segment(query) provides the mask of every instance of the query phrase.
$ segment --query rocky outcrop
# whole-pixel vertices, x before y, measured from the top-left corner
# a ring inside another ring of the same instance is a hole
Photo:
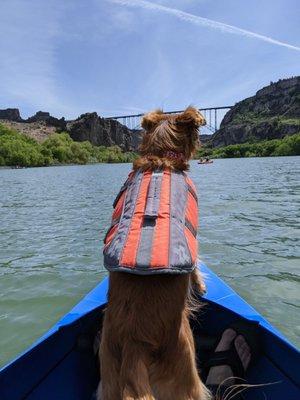
[[[34,116],[30,117],[26,120],[27,123],[40,122],[44,122],[46,125],[55,127],[56,128],[61,131],[66,129],[66,123],[65,118],[63,118],[59,119],[52,116],[51,116],[49,112],[38,111]]]
[[[257,92],[255,96],[246,99],[236,104],[225,116],[221,123],[220,128],[211,138],[211,143],[213,147],[225,146],[231,144],[241,143],[249,141],[279,138],[296,133],[300,132],[300,76],[274,82]]]
[[[129,151],[136,150],[139,136],[140,136],[139,131],[131,130],[117,121],[111,119],[107,119],[99,117],[97,112],[82,114],[78,119],[71,121],[67,121],[66,130],[75,141],[83,141],[87,140],[97,146],[103,145],[104,146],[110,146],[117,145],[125,151]]]
[[[0,119],[5,120],[17,122],[21,122],[22,120],[19,110],[16,108],[10,108],[6,109],[0,110]]]

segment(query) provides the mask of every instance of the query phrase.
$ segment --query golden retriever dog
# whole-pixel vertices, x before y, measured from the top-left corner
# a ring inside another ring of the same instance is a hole
[[[210,395],[199,377],[196,366],[194,341],[189,322],[193,300],[192,292],[196,285],[201,293],[205,289],[197,267],[191,273],[143,275],[117,271],[109,273],[109,284],[108,303],[105,311],[100,349],[100,359],[101,381],[98,392],[98,400],[208,400]],[[133,163],[133,171],[156,171],[163,168],[172,171],[186,171],[189,167],[189,162],[199,143],[199,127],[205,124],[205,120],[198,110],[189,106],[185,111],[179,114],[165,114],[159,110],[146,114],[142,120],[142,126],[145,130],[140,148],[140,157]]]

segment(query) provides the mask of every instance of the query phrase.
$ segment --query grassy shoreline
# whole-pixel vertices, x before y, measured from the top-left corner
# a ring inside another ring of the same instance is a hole
[[[258,142],[237,144],[217,148],[205,147],[200,148],[196,154],[195,158],[207,157],[212,158],[237,158],[258,157],[293,156],[300,155],[300,133],[299,133],[279,139],[267,140]]]

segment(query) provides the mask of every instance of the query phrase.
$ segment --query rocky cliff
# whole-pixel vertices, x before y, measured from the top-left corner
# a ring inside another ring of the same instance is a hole
[[[6,109],[0,111],[0,123],[1,123],[41,142],[53,133],[58,132],[65,131],[69,133],[73,140],[78,141],[90,141],[93,145],[100,146],[109,146],[118,145],[122,150],[127,151],[137,150],[138,145],[141,137],[141,131],[137,130],[132,130],[121,124],[116,120],[101,118],[96,112],[83,114],[75,120],[67,121],[63,118],[59,119],[52,116],[47,112],[39,111],[33,116],[27,119],[22,119],[18,109]]]
[[[51,126],[56,128],[61,131],[66,129],[66,123],[65,118],[63,118],[59,119],[52,116],[51,116],[49,112],[38,111],[35,115],[31,117],[26,120],[27,123],[41,122],[48,126]]]
[[[23,121],[20,115],[20,113],[18,109],[14,108],[7,108],[9,109],[0,110],[0,119],[2,120],[6,120],[16,122],[21,122]]]
[[[131,130],[124,125],[115,120],[102,118],[98,116],[96,112],[92,113],[87,113],[82,115],[76,120],[67,122],[66,126],[66,130],[75,141],[81,141],[88,140],[93,144],[99,146],[99,145],[108,146],[117,145],[125,151],[129,151],[136,150],[139,142],[140,132],[135,130]]]
[[[211,143],[213,147],[225,146],[231,144],[242,143],[255,140],[259,140],[279,138],[300,132],[300,76],[281,80],[266,87],[258,91],[255,96],[246,99],[236,104],[225,116],[218,131],[211,137]]]

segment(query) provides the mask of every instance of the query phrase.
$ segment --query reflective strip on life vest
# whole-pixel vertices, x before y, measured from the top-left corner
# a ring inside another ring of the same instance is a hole
[[[189,221],[189,223],[193,226],[195,230],[197,229],[198,221],[198,206],[196,201],[192,194],[188,191],[187,199],[187,203],[185,215],[185,219]]]
[[[193,235],[195,237],[197,236],[197,232],[193,225],[192,225],[188,219],[185,220],[185,225],[190,231]]]
[[[150,267],[154,269],[156,268],[169,267],[169,256],[170,234],[170,196],[171,174],[170,170],[164,170],[161,184],[160,199],[159,210],[158,215],[156,219],[156,224],[154,230],[154,234],[152,248],[152,254],[151,258]]]
[[[113,212],[112,219],[112,224],[113,224],[115,220],[120,218],[122,214],[124,203],[126,192],[124,191],[120,196],[118,202],[117,202]]]
[[[120,264],[127,267],[135,268],[137,251],[140,237],[141,233],[141,229],[144,215],[145,205],[145,201],[147,196],[148,188],[151,178],[151,172],[145,172],[141,183],[134,211],[126,240],[120,260]]]
[[[121,188],[113,203],[113,208],[116,208],[117,203],[119,202],[120,198],[124,192],[128,189],[130,183],[135,173],[131,172],[128,177],[127,179]]]
[[[198,247],[197,240],[195,240],[195,237],[190,230],[191,229],[185,228],[185,234],[187,241],[189,249],[191,256],[191,260],[194,265],[197,259]]]
[[[189,191],[190,189],[191,191],[194,196],[196,200],[197,201],[198,201],[197,196],[197,191],[193,181],[192,180],[185,172],[185,178],[187,183],[189,187]]]
[[[120,266],[120,259],[122,255],[124,244],[129,233],[130,226],[131,222],[131,218],[134,212],[143,176],[142,174],[129,174],[133,176],[132,177],[131,184],[127,187],[125,196],[123,213],[118,226],[117,233],[109,244],[104,249],[104,259],[106,268],[109,270],[118,266]]]
[[[187,240],[182,228],[185,222],[185,214],[187,205],[188,187],[186,180],[186,175],[179,172],[173,172],[171,176],[171,196],[170,201],[171,207],[170,222],[171,226],[170,233],[170,241],[169,246],[172,251],[170,251],[170,257],[169,264],[171,268],[178,269],[182,268],[184,270],[188,265],[192,265],[192,259]]]

